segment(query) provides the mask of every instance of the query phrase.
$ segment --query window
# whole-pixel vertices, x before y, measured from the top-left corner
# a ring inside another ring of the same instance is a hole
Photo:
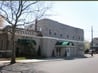
[[[51,30],[49,30],[49,35],[51,35]]]
[[[27,31],[28,33],[26,34],[30,35],[30,33],[31,32]]]
[[[73,35],[72,39],[73,37],[73,41],[75,37]]]
[[[2,49],[3,45],[3,41],[4,40],[0,39],[0,49]]]
[[[21,31],[22,34],[25,34],[23,33],[25,32]]]
[[[21,34],[21,30],[16,32],[19,34]]]
[[[21,32],[24,34],[24,31]]]
[[[56,33],[53,34],[56,35]]]
[[[78,39],[80,40],[80,35]]]
[[[60,37],[62,37],[62,34],[60,34]]]
[[[69,35],[67,35],[67,39],[69,39]]]
[[[27,31],[25,31],[26,36],[27,35]]]
[[[98,45],[98,43],[95,44]]]
[[[27,35],[28,35],[28,31],[25,31]]]
[[[84,40],[82,36],[81,38],[82,42]]]
[[[32,35],[32,32],[30,30],[29,34]]]

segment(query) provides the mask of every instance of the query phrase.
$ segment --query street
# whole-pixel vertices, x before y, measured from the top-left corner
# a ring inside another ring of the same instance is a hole
[[[1,72],[4,73],[98,73],[98,55],[94,55],[92,58],[89,54],[87,58],[77,58],[69,60],[61,59],[55,60],[51,60],[43,62],[38,62],[32,63],[34,62],[30,63],[32,62],[26,63],[18,63],[11,65],[6,66],[1,68]]]

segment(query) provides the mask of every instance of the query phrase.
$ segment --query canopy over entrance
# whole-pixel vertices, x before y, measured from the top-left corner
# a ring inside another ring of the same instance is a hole
[[[65,41],[57,41],[56,44],[56,46],[74,46],[74,43],[73,42]]]

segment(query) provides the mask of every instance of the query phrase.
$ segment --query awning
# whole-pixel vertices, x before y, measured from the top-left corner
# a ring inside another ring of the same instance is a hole
[[[57,40],[56,45],[67,46],[74,46],[74,43],[73,42],[65,41],[58,41]]]
[[[17,43],[26,45],[30,43],[31,42],[35,44],[33,45],[36,45],[36,41],[31,39],[19,39],[18,38]]]

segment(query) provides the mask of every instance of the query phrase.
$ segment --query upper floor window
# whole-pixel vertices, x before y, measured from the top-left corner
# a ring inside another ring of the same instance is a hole
[[[49,30],[49,35],[51,35],[51,30]]]
[[[82,36],[81,38],[82,42],[84,40]]]
[[[15,32],[19,34],[19,31],[17,31]]]
[[[60,34],[60,38],[61,37],[64,35]]]
[[[28,33],[28,31],[25,31],[26,36]]]
[[[24,31],[20,31],[22,32],[23,35],[24,33]]]
[[[80,35],[78,39],[80,40]]]
[[[29,34],[32,35],[32,32],[30,30]]]
[[[56,35],[56,32],[53,34]]]
[[[69,39],[69,35],[67,35],[67,39]]]
[[[29,33],[26,34],[30,35],[30,31],[26,31]]]
[[[73,35],[72,39],[74,40],[75,38]]]

